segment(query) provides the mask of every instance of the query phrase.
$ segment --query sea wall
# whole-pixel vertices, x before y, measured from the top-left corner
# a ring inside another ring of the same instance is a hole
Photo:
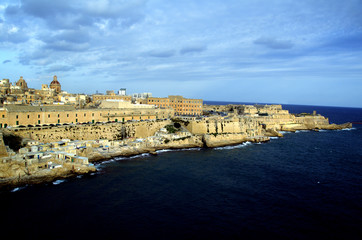
[[[96,140],[100,139],[115,140],[126,138],[145,138],[153,135],[161,128],[171,123],[170,119],[161,121],[151,121],[137,122],[115,123],[103,124],[81,125],[72,125],[56,127],[40,128],[27,128],[21,129],[21,128],[9,130],[14,134],[24,138],[28,138],[46,143],[58,141],[62,139],[79,140]]]
[[[253,119],[249,117],[240,117],[242,118],[222,119],[210,119],[204,120],[190,121],[185,127],[190,133],[198,135],[203,134],[238,134],[243,133],[249,136],[254,136],[261,135],[262,129],[261,125]]]
[[[246,134],[240,133],[236,134],[204,134],[203,137],[203,141],[206,147],[218,147],[230,145],[233,145],[241,143],[246,142],[248,138]]]

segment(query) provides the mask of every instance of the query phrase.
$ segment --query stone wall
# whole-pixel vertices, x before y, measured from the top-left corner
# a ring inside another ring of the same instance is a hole
[[[73,125],[57,127],[39,128],[32,128],[12,130],[13,133],[24,138],[30,138],[45,143],[59,141],[63,139],[78,140],[96,140],[101,139],[116,140],[126,138],[143,138],[152,136],[161,128],[171,123],[170,119],[161,121],[151,121],[137,122],[115,123],[103,124],[81,125]]]
[[[189,122],[190,123],[184,126],[193,134],[217,134],[234,133],[238,134],[241,133],[245,133],[249,136],[256,136],[261,134],[262,127],[258,122],[251,118],[247,117],[239,117],[241,118],[223,119],[213,119],[193,121]]]
[[[7,157],[8,155],[8,153],[5,146],[3,138],[3,133],[0,132],[0,157]]]

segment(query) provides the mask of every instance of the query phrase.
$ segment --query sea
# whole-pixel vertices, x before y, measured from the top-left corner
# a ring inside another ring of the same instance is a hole
[[[1,232],[3,236],[22,237],[29,239],[362,239],[362,124],[362,108],[352,108],[291,105],[283,105],[283,109],[287,109],[292,113],[311,112],[315,111],[329,118],[331,123],[355,122],[353,128],[344,130],[298,131],[294,133],[284,133],[284,138],[272,138],[270,142],[260,144],[246,143],[233,146],[206,149],[194,148],[183,150],[169,150],[159,151],[157,156],[147,154],[131,157],[121,157],[96,164],[98,173],[37,185],[32,185],[0,192]],[[211,104],[228,104],[228,102],[205,102]]]

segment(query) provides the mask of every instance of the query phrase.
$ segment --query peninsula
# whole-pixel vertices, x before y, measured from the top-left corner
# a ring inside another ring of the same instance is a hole
[[[87,174],[97,171],[93,163],[121,156],[128,156],[146,153],[156,154],[160,149],[208,148],[239,144],[245,142],[267,142],[272,137],[283,137],[282,131],[313,130],[325,129],[333,130],[353,127],[351,123],[339,125],[330,124],[328,118],[315,113],[291,114],[280,105],[203,105],[202,99],[187,99],[180,96],[170,96],[166,98],[153,98],[150,93],[128,96],[122,88],[117,95],[112,91],[105,95],[95,95],[82,98],[63,92],[55,76],[50,87],[42,86],[43,91],[29,90],[24,79],[20,78],[15,88],[9,85],[9,81],[5,79],[0,84],[0,91],[10,91],[3,103],[0,121],[1,126],[0,143],[0,187],[5,188],[52,181],[81,174]],[[21,99],[21,103],[15,104]],[[57,102],[53,100],[65,100]]]

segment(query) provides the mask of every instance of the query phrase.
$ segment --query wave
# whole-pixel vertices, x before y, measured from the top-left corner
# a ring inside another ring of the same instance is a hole
[[[185,149],[181,149],[178,151],[199,151],[203,148],[186,148]]]
[[[280,137],[268,137],[271,139],[278,139]]]
[[[252,144],[251,142],[244,142],[244,143],[236,145],[231,146],[217,147],[213,149],[215,150],[229,150],[233,149],[242,148]]]
[[[340,130],[342,131],[348,131],[355,130],[357,129],[353,127],[351,128],[346,128]]]
[[[58,185],[66,181],[64,180],[57,180],[53,182],[53,185]]]
[[[279,133],[284,134],[282,135],[286,134],[293,133],[289,131],[279,131]]]
[[[156,153],[161,153],[175,151],[174,149],[160,149],[162,150],[157,150]]]
[[[310,132],[310,130],[296,130],[295,133],[306,132]]]
[[[148,153],[142,153],[144,154],[136,155],[128,157],[128,159],[140,158],[150,156],[150,154]]]
[[[26,185],[27,186],[17,187],[15,188],[10,191],[11,192],[16,192],[26,188],[28,186]]]

